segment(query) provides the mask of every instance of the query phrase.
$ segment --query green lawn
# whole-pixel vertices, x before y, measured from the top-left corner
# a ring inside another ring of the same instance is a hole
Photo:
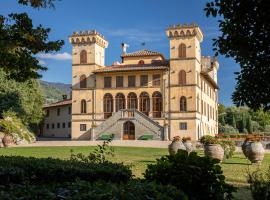
[[[141,177],[145,170],[148,164],[154,163],[155,159],[168,154],[167,149],[149,148],[123,147],[114,147],[115,151],[115,156],[111,159],[115,162],[122,162],[125,164],[132,166],[132,170],[135,176]],[[263,170],[267,170],[270,163],[270,154],[266,154],[263,162],[260,166],[256,165],[250,165],[249,161],[245,159],[243,153],[236,153],[232,158],[225,161],[221,164],[227,181],[231,182],[236,185],[241,186],[240,193],[238,193],[241,200],[246,195],[245,199],[248,199],[249,194],[247,190],[242,186],[246,184],[247,180],[246,176],[248,171],[253,171],[259,168]],[[86,154],[93,150],[96,147],[24,147],[20,148],[16,147],[17,148],[0,148],[0,155],[17,155],[29,157],[50,157],[64,159],[69,159],[72,149],[76,153],[81,153]],[[202,151],[198,153],[202,155]]]

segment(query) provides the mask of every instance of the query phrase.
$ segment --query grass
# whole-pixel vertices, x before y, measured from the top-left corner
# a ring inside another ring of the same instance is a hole
[[[221,165],[225,176],[226,176],[226,181],[230,182],[239,187],[240,189],[236,195],[238,199],[251,199],[249,191],[247,187],[247,172],[250,171],[251,172],[258,169],[264,170],[264,171],[268,169],[270,161],[270,154],[265,154],[265,157],[261,165],[251,165],[249,161],[246,159],[242,153],[236,153],[233,157],[229,159],[224,161]],[[153,164],[157,158],[168,154],[167,149],[150,148],[130,147],[114,147],[115,151],[115,155],[113,158],[109,158],[114,162],[123,162],[124,164],[131,165],[133,173],[136,177],[143,177],[143,174],[146,169],[148,164]],[[0,148],[0,155],[16,155],[28,157],[38,157],[36,158],[50,157],[64,159],[68,159],[71,154],[71,149],[75,154],[80,153],[87,154],[96,147],[20,147],[14,148]],[[200,155],[203,155],[202,152],[199,152]]]

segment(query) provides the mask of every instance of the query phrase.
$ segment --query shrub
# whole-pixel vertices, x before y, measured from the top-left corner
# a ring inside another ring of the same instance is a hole
[[[113,199],[130,200],[143,200],[147,199],[164,200],[188,200],[185,194],[177,189],[173,186],[164,186],[153,183],[131,182],[124,184],[118,184],[107,182],[103,182],[99,181],[94,183],[90,183],[85,181],[78,181],[74,181],[76,182],[54,185],[9,185],[0,187],[0,194],[3,200],[16,199],[27,199],[36,200],[40,199],[45,200],[54,200],[58,199],[73,200],[80,200],[84,199],[93,200]]]
[[[219,143],[217,138],[212,136],[206,135],[200,138],[200,142],[204,145],[213,144],[218,144]]]
[[[234,141],[226,140],[221,140],[220,143],[222,147],[224,150],[224,154],[226,159],[231,158],[233,155],[236,149]]]
[[[93,152],[90,152],[89,155],[86,156],[81,153],[77,154],[73,154],[73,150],[72,152],[70,160],[75,161],[86,163],[100,163],[109,162],[107,158],[107,156],[109,156],[113,157],[114,155],[114,148],[109,145],[113,138],[112,137],[105,141],[103,141],[102,145],[97,145]]]
[[[184,142],[191,141],[191,137],[187,136],[189,137],[184,137],[182,138],[182,142]]]
[[[270,168],[269,168],[267,173],[265,174],[264,175],[261,171],[257,171],[248,174],[248,182],[250,183],[250,187],[253,199],[256,200],[269,200],[270,198]]]
[[[0,156],[0,184],[15,183],[29,182],[34,183],[60,183],[64,182],[73,181],[77,179],[85,180],[91,182],[98,180],[110,181],[115,182],[126,182],[132,178],[132,173],[128,166],[124,166],[123,164],[116,163],[112,163],[107,161],[102,163],[86,163],[78,161],[47,158],[37,159],[39,158],[28,158],[15,156],[9,157]]]
[[[197,200],[204,200],[208,199],[215,200],[232,199],[232,192],[235,191],[235,188],[225,182],[225,176],[224,176],[220,166],[218,165],[218,161],[207,157],[201,157],[196,154],[198,153],[192,152],[189,154],[185,151],[179,150],[177,154],[173,155],[164,156],[159,159],[157,159],[157,163],[149,165],[144,175],[145,179],[148,181],[155,181],[165,185],[170,184],[175,186],[183,191],[187,194],[190,199]]]

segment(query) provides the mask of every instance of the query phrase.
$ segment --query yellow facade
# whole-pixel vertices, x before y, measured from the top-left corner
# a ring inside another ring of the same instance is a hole
[[[217,78],[218,62],[213,58],[202,56],[200,44],[204,38],[199,26],[191,25],[179,25],[169,27],[166,31],[169,40],[170,58],[166,59],[161,53],[145,50],[130,53],[122,52],[122,63],[116,63],[111,66],[104,66],[105,60],[105,49],[108,45],[108,41],[100,34],[95,31],[85,31],[73,33],[70,37],[70,41],[73,46],[72,55],[72,118],[71,139],[97,139],[102,134],[114,133],[116,139],[138,139],[145,134],[154,135],[154,139],[166,140],[178,136],[182,137],[189,136],[195,141],[205,134],[213,135],[217,133],[218,126],[217,111],[218,93]],[[135,94],[136,98],[130,98],[131,92]],[[137,111],[133,114],[134,106],[135,101]],[[106,118],[105,114],[112,115],[112,117]],[[119,94],[123,95],[119,101]],[[145,85],[141,84],[146,81]],[[135,86],[133,84],[135,78]]]

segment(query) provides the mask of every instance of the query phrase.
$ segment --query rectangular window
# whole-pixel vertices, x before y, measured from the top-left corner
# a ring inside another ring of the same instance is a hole
[[[154,74],[153,77],[153,86],[160,86],[160,74]]]
[[[57,128],[60,128],[60,123],[57,123]]]
[[[71,122],[68,122],[68,128],[72,127],[71,126]]]
[[[180,130],[187,130],[187,122],[181,122],[180,125]]]
[[[68,114],[71,114],[71,106],[69,106],[68,109]]]
[[[128,87],[136,87],[136,76],[128,76]]]
[[[46,124],[46,128],[49,129],[49,124]]]
[[[58,108],[57,111],[57,116],[61,115],[60,114],[60,108]]]
[[[53,130],[55,127],[54,123],[51,125]]]
[[[141,75],[140,78],[140,86],[147,86],[148,84],[148,75]]]
[[[46,110],[46,117],[49,117],[50,113],[50,110]]]
[[[65,123],[62,123],[62,128],[65,128]]]
[[[80,131],[86,131],[86,124],[80,124]]]
[[[124,76],[116,76],[116,87],[123,87],[123,79],[124,81],[123,77]]]
[[[111,77],[104,77],[104,88],[111,88],[111,79],[112,81]]]

